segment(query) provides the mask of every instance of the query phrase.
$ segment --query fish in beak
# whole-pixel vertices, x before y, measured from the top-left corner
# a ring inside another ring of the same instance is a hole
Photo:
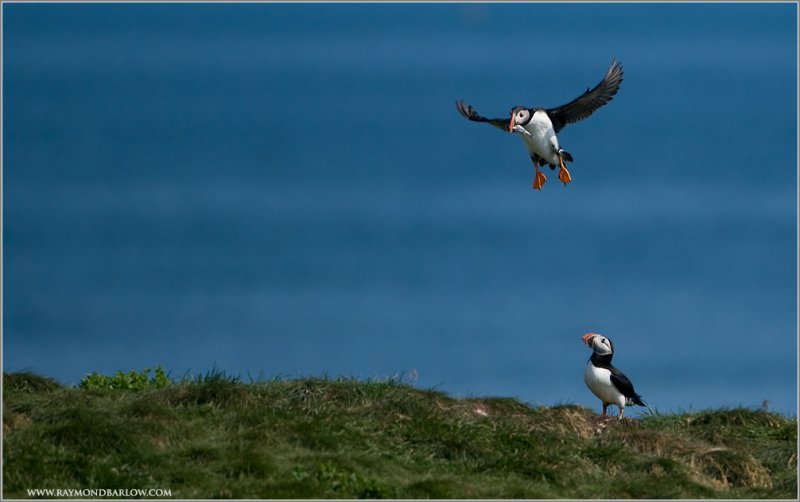
[[[518,132],[524,134],[528,136],[533,136],[530,132],[520,125],[515,125],[512,130],[512,132]]]

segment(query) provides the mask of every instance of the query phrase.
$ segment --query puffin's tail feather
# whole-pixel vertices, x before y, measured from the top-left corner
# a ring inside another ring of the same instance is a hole
[[[634,394],[634,395],[631,399],[630,397],[631,402],[635,405],[647,407],[647,406],[640,396],[638,394]]]

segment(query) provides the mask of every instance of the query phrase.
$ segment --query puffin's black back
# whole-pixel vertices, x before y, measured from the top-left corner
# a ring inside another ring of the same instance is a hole
[[[611,364],[613,353],[601,355],[593,352],[590,360],[595,367],[607,369],[611,372],[611,382],[621,393],[635,405],[646,406],[641,397],[635,391],[632,382],[618,369]]]

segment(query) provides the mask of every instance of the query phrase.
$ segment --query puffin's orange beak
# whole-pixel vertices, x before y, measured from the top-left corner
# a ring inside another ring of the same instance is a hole
[[[583,335],[581,339],[587,346],[591,346],[590,341],[592,337],[598,336],[597,334],[593,333],[588,333],[584,335]]]
[[[509,123],[509,132],[513,132],[514,126],[515,125],[514,121],[514,117],[512,116]]]

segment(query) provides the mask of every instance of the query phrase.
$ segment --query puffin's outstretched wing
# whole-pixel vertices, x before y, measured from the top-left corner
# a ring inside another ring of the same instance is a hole
[[[508,126],[511,119],[488,119],[480,115],[469,105],[468,105],[463,101],[456,101],[456,107],[461,115],[471,121],[482,122],[486,122],[508,133]]]
[[[546,110],[553,124],[556,134],[567,124],[576,122],[586,118],[596,110],[610,101],[617,92],[623,79],[623,73],[621,65],[614,59],[606,74],[599,84],[572,101],[559,107]]]
[[[638,405],[645,406],[645,405],[641,398],[634,390],[633,385],[629,379],[619,370],[612,366],[610,369],[611,374],[610,378],[612,383],[626,398],[631,400],[634,403]]]

